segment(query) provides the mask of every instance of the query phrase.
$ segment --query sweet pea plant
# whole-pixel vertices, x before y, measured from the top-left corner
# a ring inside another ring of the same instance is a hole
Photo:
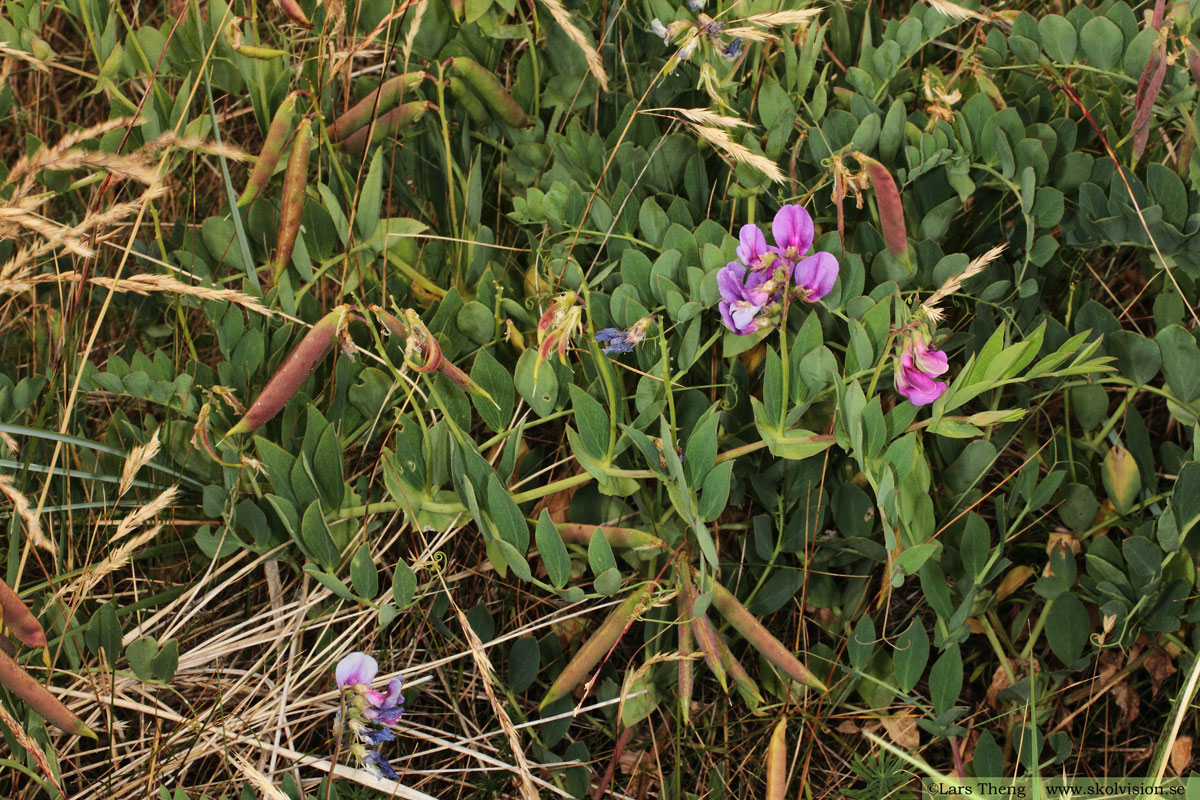
[[[0,505],[6,527],[0,611],[22,646],[0,646],[0,727],[12,756],[0,765],[0,796],[106,798],[254,793],[300,797],[507,797],[909,797],[914,774],[953,782],[1090,772],[1160,776],[1190,769],[1198,636],[1200,193],[1194,7],[1107,0],[1094,8],[934,3],[604,2],[453,0],[189,4],[185,10],[11,1],[0,19],[0,111],[8,125],[0,173]],[[377,687],[381,663],[406,675]]]

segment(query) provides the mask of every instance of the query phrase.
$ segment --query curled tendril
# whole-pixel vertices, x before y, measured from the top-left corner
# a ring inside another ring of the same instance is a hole
[[[447,560],[446,554],[442,551],[438,551],[433,554],[423,567],[424,569],[429,571],[432,575],[437,576],[444,575],[446,570]]]

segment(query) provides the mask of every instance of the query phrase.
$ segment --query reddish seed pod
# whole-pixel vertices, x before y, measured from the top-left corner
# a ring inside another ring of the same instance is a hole
[[[548,691],[539,708],[543,708],[557,700],[570,694],[617,643],[625,630],[633,622],[634,614],[651,591],[651,585],[647,584],[634,592],[614,610],[601,626],[580,649],[563,670]]]
[[[907,260],[908,243],[903,208],[899,192],[893,177],[883,164],[875,160],[864,157],[868,174],[876,198],[884,240],[889,253],[901,260]]]
[[[1132,127],[1132,154],[1135,162],[1140,159],[1147,145],[1153,108],[1161,90],[1166,73],[1167,61],[1163,53],[1153,52],[1146,68],[1147,73],[1153,70],[1149,81],[1138,95],[1135,106],[1136,110]]]
[[[318,363],[332,347],[349,307],[344,304],[327,314],[313,326],[291,352],[264,387],[241,420],[228,432],[226,436],[248,432],[256,429],[274,417],[298,391]]]
[[[300,225],[305,200],[311,133],[311,129],[307,119],[301,122],[296,134],[284,178],[274,274],[277,281],[290,263]]]
[[[534,123],[496,77],[471,58],[463,57],[454,57],[448,62],[453,68],[480,96],[490,109],[509,125],[521,128],[531,127]]]
[[[94,739],[98,738],[94,732],[27,672],[7,653],[0,651],[0,684],[44,717],[46,721],[67,732]]]
[[[724,690],[728,693],[728,686],[725,668],[721,658],[719,643],[719,635],[706,614],[695,614],[696,591],[689,576],[684,571],[680,576],[679,592],[683,599],[685,619],[689,620],[696,643],[707,665],[716,677]]]
[[[338,118],[328,129],[329,137],[332,142],[337,142],[370,123],[371,119],[392,109],[401,101],[405,92],[423,81],[429,75],[422,71],[415,71],[393,77],[383,82],[375,89]]]
[[[379,116],[372,125],[368,123],[340,142],[345,150],[352,153],[363,153],[369,145],[373,145],[394,136],[405,128],[419,121],[434,104],[428,101],[413,101],[401,105]],[[368,143],[368,132],[371,138]]]
[[[312,23],[307,17],[296,0],[279,0],[279,4],[281,9],[292,21],[301,26],[307,28],[312,28]]]
[[[289,138],[295,114],[295,106],[298,93],[294,92],[287,96],[277,109],[269,126],[260,155],[248,179],[243,193],[238,202],[238,207],[245,207],[255,200],[267,184],[285,145]]]
[[[769,661],[792,679],[798,682],[823,692],[828,690],[826,686],[802,664],[796,659],[794,655],[759,622],[757,618],[717,581],[713,581],[713,604],[729,623]]]
[[[25,644],[32,647],[38,647],[46,645],[46,638],[42,627],[32,612],[8,584],[0,579],[0,617],[7,626],[11,628],[18,639]]]
[[[677,595],[677,606],[680,623],[677,627],[679,652],[683,657],[678,663],[678,683],[679,705],[681,715],[684,725],[688,725],[690,718],[690,708],[694,686],[694,666],[690,657],[694,650],[694,642],[691,625],[687,621],[690,616],[690,610],[686,606],[684,594],[680,591]]]

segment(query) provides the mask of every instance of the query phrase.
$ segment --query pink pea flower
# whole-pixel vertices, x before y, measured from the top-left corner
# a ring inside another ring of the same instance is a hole
[[[947,385],[944,381],[933,380],[947,371],[948,361],[945,353],[928,345],[924,331],[916,330],[910,332],[905,336],[898,355],[898,366],[895,372],[895,386],[898,393],[917,406],[927,405],[935,401],[945,392]]]

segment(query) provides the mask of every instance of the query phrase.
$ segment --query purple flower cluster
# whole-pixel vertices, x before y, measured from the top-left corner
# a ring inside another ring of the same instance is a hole
[[[780,208],[771,225],[775,246],[768,246],[763,232],[754,224],[743,225],[739,233],[738,262],[732,262],[718,272],[718,285],[722,299],[719,306],[725,326],[739,335],[747,335],[770,326],[781,308],[786,295],[809,302],[815,302],[829,293],[838,275],[839,266],[833,254],[823,251],[806,256],[813,244],[814,228],[811,217],[798,203]]]
[[[903,339],[897,356],[898,364],[894,374],[896,391],[917,406],[927,405],[938,399],[947,388],[947,383],[933,379],[942,375],[948,370],[948,361],[945,353],[931,347],[924,332],[918,329],[907,332]]]
[[[402,677],[391,679],[385,692],[371,689],[371,683],[378,673],[378,665],[374,657],[358,651],[345,657],[337,664],[335,672],[337,683],[347,703],[346,721],[356,740],[350,747],[351,754],[376,776],[396,780],[398,776],[378,749],[381,743],[395,739],[391,729],[403,712]]]

